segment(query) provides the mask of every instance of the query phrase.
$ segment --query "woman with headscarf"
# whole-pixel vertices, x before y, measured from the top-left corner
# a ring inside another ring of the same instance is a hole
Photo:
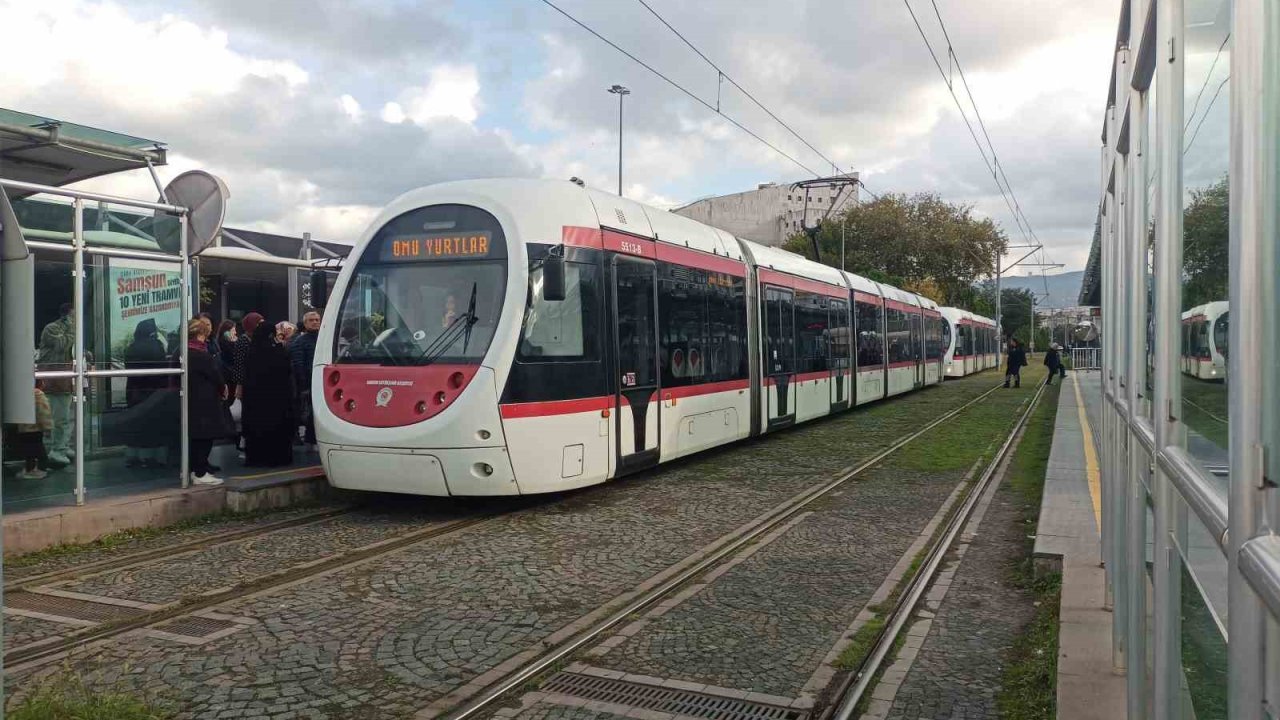
[[[233,398],[242,400],[246,370],[245,365],[251,344],[251,339],[254,331],[263,321],[263,316],[256,312],[251,312],[243,317],[241,324],[242,329],[232,348],[232,362],[230,376],[230,384],[234,387]],[[243,451],[243,431],[237,441],[237,449]],[[243,427],[243,418],[240,423]]]
[[[145,408],[135,411],[126,448],[126,467],[156,468],[163,465],[162,459],[167,443],[167,436],[161,426],[171,423],[175,418],[157,417],[158,406],[147,413]],[[160,338],[156,321],[151,317],[137,323],[132,341],[125,351],[125,369],[154,369],[166,367],[170,362],[165,344]],[[126,379],[126,403],[129,409],[136,408],[149,400],[157,393],[167,390],[170,378],[165,376],[131,376]]]
[[[274,325],[259,321],[255,326],[245,361],[242,394],[242,432],[245,442],[245,463],[250,466],[282,466],[292,463],[292,442],[296,434],[297,423],[294,414],[294,392],[291,361],[284,347],[276,343]]]
[[[230,431],[226,424],[222,402],[227,394],[227,388],[217,360],[207,351],[207,342],[213,330],[208,319],[197,317],[188,322],[188,418],[187,429],[189,438],[191,482],[198,485],[219,485],[223,481],[213,474],[218,468],[209,462],[209,454],[215,441],[228,435]]]

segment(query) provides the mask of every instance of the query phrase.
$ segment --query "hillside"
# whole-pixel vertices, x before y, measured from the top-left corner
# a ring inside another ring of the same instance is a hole
[[[1074,271],[1041,277],[1040,275],[1026,276],[1010,276],[1002,279],[1002,286],[1006,288],[1032,290],[1037,296],[1037,308],[1043,309],[1071,307],[1078,305],[1078,298],[1084,271]],[[1044,297],[1046,282],[1048,287],[1048,297]]]

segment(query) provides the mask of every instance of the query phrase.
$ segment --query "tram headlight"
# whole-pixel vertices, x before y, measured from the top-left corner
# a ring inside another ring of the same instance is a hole
[[[492,475],[494,470],[490,464],[482,462],[478,462],[473,465],[473,473],[479,477],[488,477]]]
[[[487,430],[482,429],[477,432],[477,437],[481,440],[487,440],[491,437],[491,433]]]
[[[339,383],[341,377],[339,371],[334,370],[329,373],[328,377],[328,381],[330,385],[335,386]]]

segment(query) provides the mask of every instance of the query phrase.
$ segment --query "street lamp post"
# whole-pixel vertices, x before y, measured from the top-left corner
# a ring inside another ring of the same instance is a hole
[[[622,161],[623,141],[622,137],[623,129],[623,98],[631,92],[628,88],[618,84],[616,84],[606,90],[610,93],[618,95],[619,105],[619,133],[618,156],[618,193],[621,198],[622,195]]]

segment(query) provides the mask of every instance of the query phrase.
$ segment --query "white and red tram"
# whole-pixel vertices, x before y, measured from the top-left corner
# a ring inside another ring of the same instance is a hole
[[[1228,347],[1230,314],[1228,301],[1214,301],[1185,310],[1181,315],[1182,338],[1181,364],[1183,373],[1204,380],[1222,381],[1226,379],[1226,352]]]
[[[998,342],[995,321],[959,308],[944,307],[940,309],[944,322],[944,342],[946,346],[943,365],[946,377],[961,377],[999,366],[1001,349]]]
[[[567,182],[527,180],[475,180],[415,189],[392,202],[371,224],[340,274],[319,336],[314,371],[316,428],[326,473],[334,487],[445,496],[532,494],[590,485],[704,449],[800,423],[942,380],[943,314],[932,301],[765,246],[757,245],[692,220]]]

